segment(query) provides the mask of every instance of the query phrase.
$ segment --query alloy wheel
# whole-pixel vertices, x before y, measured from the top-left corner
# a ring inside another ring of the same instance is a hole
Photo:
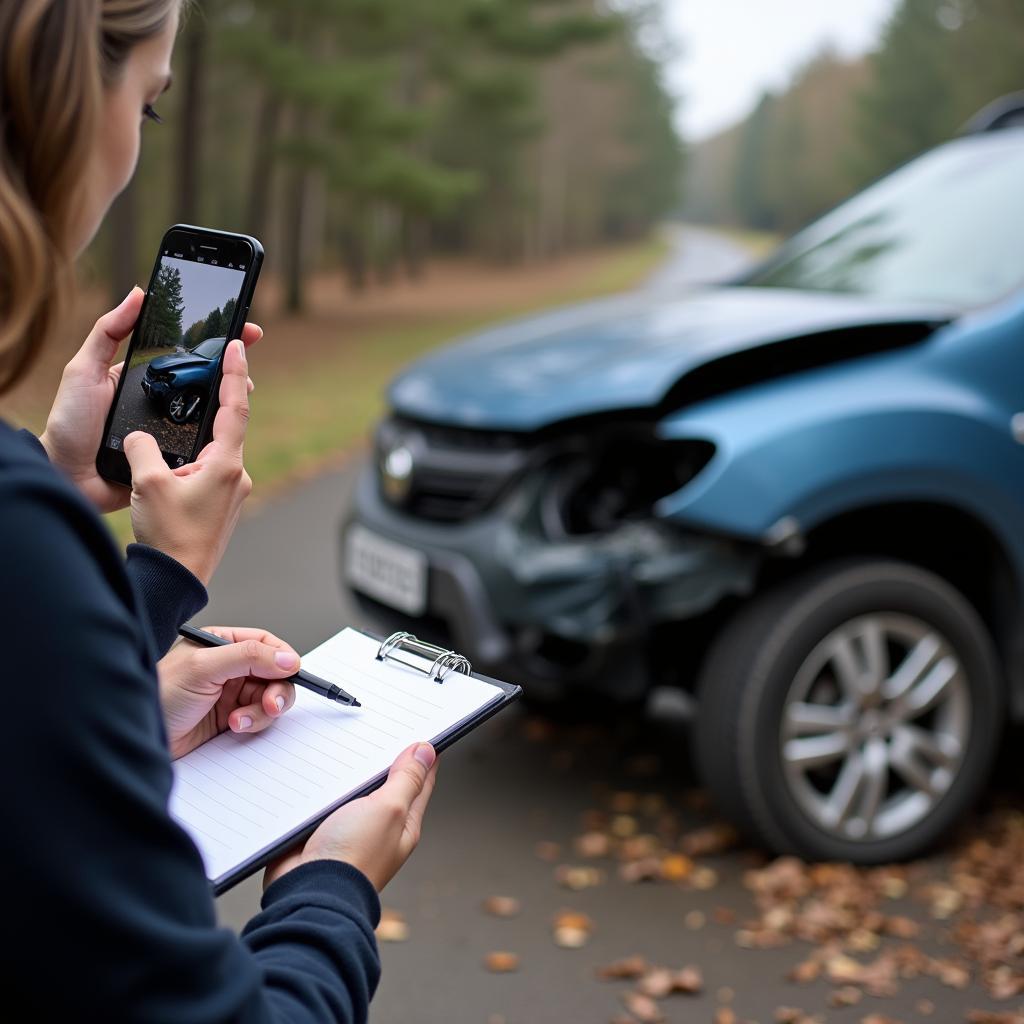
[[[969,690],[960,660],[949,642],[927,622],[909,615],[881,613],[858,617],[831,631],[811,652],[796,673],[785,702],[780,731],[780,750],[785,782],[798,806],[818,828],[840,839],[862,841],[885,839],[912,828],[931,812],[955,780],[967,746],[971,722]]]

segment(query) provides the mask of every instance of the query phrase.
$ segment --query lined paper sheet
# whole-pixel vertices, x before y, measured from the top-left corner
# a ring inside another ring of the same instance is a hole
[[[303,668],[346,689],[364,703],[360,708],[343,707],[298,686],[295,705],[266,731],[254,735],[222,734],[174,762],[174,782],[170,804],[171,814],[190,834],[202,853],[208,879],[217,881],[354,792],[389,767],[399,753],[417,739],[435,741],[460,722],[502,697],[502,691],[492,684],[450,671],[441,685],[423,673],[393,663],[376,661],[379,641],[347,628],[301,658]]]

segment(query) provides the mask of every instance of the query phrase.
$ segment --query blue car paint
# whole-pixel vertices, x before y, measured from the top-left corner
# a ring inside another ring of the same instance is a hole
[[[936,304],[883,302],[858,297],[780,289],[712,288],[658,301],[641,294],[583,305],[497,327],[423,358],[394,381],[388,395],[394,411],[412,418],[471,428],[529,431],[578,416],[627,409],[646,409],[656,405],[683,375],[715,358],[799,336],[864,325],[943,321],[954,312]]]
[[[942,329],[922,345],[758,385],[687,408],[662,420],[658,430],[665,438],[707,438],[718,446],[714,460],[692,483],[657,503],[656,514],[688,526],[761,540],[782,517],[793,517],[801,530],[809,530],[839,514],[867,506],[910,501],[937,502],[968,512],[990,528],[1010,555],[1019,585],[1024,579],[1024,447],[1014,439],[1010,421],[1024,406],[1024,302],[1020,298],[991,310],[967,315]]]

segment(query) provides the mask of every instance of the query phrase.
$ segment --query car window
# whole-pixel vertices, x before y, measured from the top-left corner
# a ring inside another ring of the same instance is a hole
[[[742,282],[749,285],[865,294],[890,299],[934,301],[966,308],[993,302],[1024,283],[1024,129],[1016,128],[957,140],[928,153],[876,183],[790,239],[770,261]]]
[[[226,339],[223,337],[206,339],[190,351],[194,353],[209,359],[218,357]]]

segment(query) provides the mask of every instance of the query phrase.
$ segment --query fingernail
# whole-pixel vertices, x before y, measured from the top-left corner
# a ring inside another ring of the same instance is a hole
[[[246,354],[244,342],[240,339],[236,339],[236,343],[239,353],[243,360],[247,359],[246,358]]]
[[[432,766],[436,757],[433,747],[428,743],[421,743],[416,749],[413,756],[421,764],[428,769]]]
[[[278,711],[283,711],[285,706],[285,699],[282,695],[275,696],[275,701]]]
[[[294,653],[285,651],[277,651],[274,656],[275,663],[282,669],[293,670],[297,667],[299,659]]]
[[[248,716],[242,716],[239,720],[239,728],[243,731],[250,729],[253,724],[252,718]]]

